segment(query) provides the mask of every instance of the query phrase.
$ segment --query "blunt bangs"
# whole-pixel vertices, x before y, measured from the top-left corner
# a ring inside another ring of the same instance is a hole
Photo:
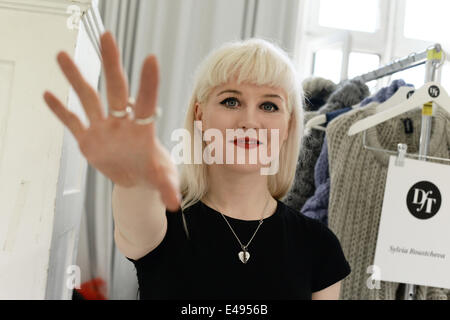
[[[233,81],[239,83],[247,83],[262,86],[278,87],[284,89],[288,96],[288,110],[291,112],[293,105],[298,105],[298,94],[301,84],[297,76],[293,71],[295,69],[286,53],[274,45],[262,39],[251,39],[244,42],[233,43],[229,43],[218,49],[215,53],[208,57],[204,67],[197,72],[197,79],[203,79],[203,81],[199,81],[199,88],[203,88],[203,90],[198,90],[198,101],[206,101],[211,91],[218,86]]]

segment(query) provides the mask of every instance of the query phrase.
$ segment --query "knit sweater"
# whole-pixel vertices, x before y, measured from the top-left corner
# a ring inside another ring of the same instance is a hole
[[[366,288],[367,279],[371,276],[367,272],[367,268],[373,264],[386,181],[389,158],[389,154],[364,149],[362,140],[363,132],[353,136],[348,136],[348,130],[352,124],[375,113],[376,102],[364,108],[354,110],[333,120],[327,127],[328,150],[330,176],[329,227],[337,236],[352,269],[352,273],[342,283],[340,295],[341,299],[395,299],[399,284],[381,281],[379,290]],[[367,130],[367,145],[396,151],[398,143],[406,143],[408,147],[408,153],[418,153],[421,127],[421,110],[405,113]],[[450,143],[450,115],[439,108],[433,118],[429,154],[438,157],[448,158]],[[417,299],[448,299],[448,290],[418,286]],[[413,134],[405,134],[405,130],[402,120],[409,117],[413,123]]]
[[[301,210],[301,213],[307,216],[318,220],[328,226],[328,206],[330,186],[330,182],[328,166],[328,147],[325,137],[322,150],[317,161],[314,171],[315,179],[315,194],[307,200]],[[400,87],[404,86],[413,87],[411,84],[406,84],[404,80],[400,79],[393,81],[390,85],[381,89],[373,95],[363,100],[360,104],[361,107],[373,102],[383,103],[394,95]],[[351,110],[350,108],[345,108],[327,114],[327,124],[340,115]]]
[[[303,135],[296,170],[294,182],[292,187],[286,196],[281,200],[287,205],[299,211],[301,210],[304,204],[315,192],[314,173],[314,168],[321,151],[325,132],[315,130],[311,130]],[[350,80],[339,84],[337,89],[329,98],[325,105],[315,112],[306,112],[305,117],[305,122],[317,115],[334,111],[360,103],[363,99],[369,95],[369,89],[364,83],[358,80]]]
[[[328,155],[327,140],[325,137],[324,141],[324,145],[317,161],[314,172],[315,185],[316,189],[314,195],[308,199],[301,210],[301,213],[306,216],[321,221],[324,225],[328,225],[328,206],[330,187],[330,181],[328,163]]]

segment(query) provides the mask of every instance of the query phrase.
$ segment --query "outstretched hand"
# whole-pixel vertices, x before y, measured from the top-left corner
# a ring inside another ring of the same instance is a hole
[[[120,118],[105,115],[99,94],[86,81],[73,61],[65,51],[58,53],[57,60],[65,76],[73,87],[79,98],[90,123],[87,128],[74,113],[67,109],[57,97],[48,91],[44,92],[44,98],[48,106],[70,131],[78,142],[80,150],[90,164],[109,178],[116,184],[126,187],[133,187],[139,185],[157,189],[160,193],[163,202],[170,211],[177,211],[181,200],[178,173],[169,153],[159,141],[155,133],[155,127],[154,123],[143,125],[138,124],[128,117]],[[106,82],[108,103],[111,110],[122,111],[126,109],[129,95],[128,86],[120,60],[120,54],[114,38],[110,32],[106,32],[101,37],[101,52]],[[134,108],[135,117],[140,119],[150,117],[156,113],[159,78],[158,62],[155,56],[151,55],[145,59],[141,73],[141,79],[139,91]]]

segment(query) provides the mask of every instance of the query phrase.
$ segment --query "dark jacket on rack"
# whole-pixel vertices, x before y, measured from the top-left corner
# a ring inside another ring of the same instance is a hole
[[[303,81],[302,85],[305,97],[304,110],[307,112],[312,111],[316,111],[322,107],[327,101],[332,93],[336,90],[337,86],[334,82],[320,77],[311,77],[313,78],[308,78]]]
[[[322,150],[317,161],[314,172],[315,178],[315,185],[316,189],[314,195],[307,200],[301,211],[304,215],[318,220],[328,226],[328,206],[330,187],[330,182],[328,158],[328,151],[327,140],[325,137]],[[406,84],[404,80],[400,79],[393,81],[390,85],[381,89],[375,94],[363,100],[360,104],[361,107],[373,102],[383,103],[395,94],[400,87],[404,86],[413,87],[411,84]],[[342,114],[351,110],[351,108],[346,108],[333,112],[327,114],[327,122],[330,122]]]
[[[305,133],[301,142],[301,146],[295,174],[294,184],[291,189],[285,197],[283,201],[289,206],[299,211],[301,210],[307,199],[314,195],[315,190],[314,175],[314,168],[321,151],[325,133],[317,130],[311,130]],[[305,123],[315,116],[338,110],[355,105],[359,103],[370,94],[368,87],[361,80],[348,80],[339,84],[334,92],[330,96],[326,104],[317,111],[313,112],[305,112]],[[321,93],[320,86],[316,86],[315,92]],[[313,97],[308,98],[316,101],[320,100]],[[314,79],[309,80],[314,82]]]

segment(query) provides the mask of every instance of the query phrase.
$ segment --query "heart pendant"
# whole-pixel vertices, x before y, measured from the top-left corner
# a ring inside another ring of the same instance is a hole
[[[245,264],[249,260],[250,256],[250,253],[247,251],[242,251],[238,254],[240,261],[241,259],[241,262]]]

